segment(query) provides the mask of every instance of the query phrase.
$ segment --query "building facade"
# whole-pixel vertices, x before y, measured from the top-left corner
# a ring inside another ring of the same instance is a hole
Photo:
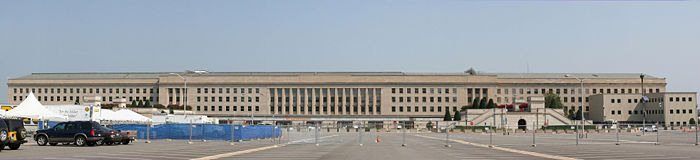
[[[213,116],[272,116],[299,117],[442,117],[447,110],[453,113],[462,107],[473,103],[474,98],[490,98],[497,104],[509,104],[516,100],[524,100],[532,96],[541,96],[548,91],[560,95],[566,109],[582,109],[588,114],[590,96],[598,94],[641,94],[641,81],[638,74],[575,74],[553,73],[426,73],[378,72],[214,72],[206,74],[191,74],[182,76],[187,80],[187,94],[185,92],[183,79],[177,75],[166,73],[36,73],[8,80],[8,103],[19,104],[29,92],[33,92],[43,104],[72,104],[84,97],[101,97],[102,105],[125,99],[129,102],[133,101],[146,100],[153,104],[167,105],[171,104],[182,105],[185,97],[195,113]],[[666,79],[645,75],[644,84],[646,93],[661,93],[666,91]],[[584,89],[580,90],[580,81],[572,77],[584,78]]]
[[[640,94],[603,94],[591,96],[591,100],[592,109],[590,112],[590,118],[597,123],[610,123],[614,122],[642,124],[646,120],[646,124],[653,124],[657,122],[666,126],[686,126],[692,121],[696,121],[697,115],[696,111],[697,107],[696,96],[696,92],[666,92],[664,93],[658,93],[644,94],[649,99],[645,102]]]

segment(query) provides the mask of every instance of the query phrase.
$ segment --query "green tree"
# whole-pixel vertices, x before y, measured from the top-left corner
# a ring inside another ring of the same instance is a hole
[[[169,108],[169,112],[170,114],[174,114],[174,112],[173,108]]]
[[[461,107],[460,111],[463,111],[469,108],[469,106],[467,105],[465,105]]]
[[[582,117],[582,113],[580,109],[576,111],[575,119],[578,120],[580,120]]]
[[[460,121],[461,119],[461,115],[460,111],[456,111],[453,118],[454,121]]]
[[[432,129],[432,122],[430,121],[426,124],[426,128],[430,129],[431,127]]]
[[[563,105],[559,96],[558,95],[551,92],[549,92],[545,94],[545,107],[548,108],[552,108],[556,109],[563,108]]]
[[[495,108],[496,108],[496,105],[493,101],[493,99],[489,99],[488,104],[487,102],[486,108],[490,109]]]
[[[79,99],[76,98],[75,102],[73,103],[76,105],[80,105]]]
[[[479,108],[482,109],[486,109],[487,107],[487,99],[486,98],[482,98],[479,105],[480,105]]]
[[[479,104],[481,100],[479,99],[481,98],[478,97],[474,98],[472,105],[473,106],[470,108],[476,109],[480,109],[479,106],[480,108],[480,104]]]
[[[140,99],[138,102],[137,108],[143,108],[143,103]]]
[[[451,115],[449,110],[446,110],[444,117],[444,121],[451,121],[452,119],[452,115]]]
[[[137,107],[137,104],[135,100],[132,100],[131,107]]]
[[[569,115],[568,118],[571,119],[575,119],[575,113],[573,108],[568,110]]]
[[[149,108],[153,107],[151,106],[149,101],[147,101],[149,100],[145,101],[145,103],[143,107],[145,108]]]

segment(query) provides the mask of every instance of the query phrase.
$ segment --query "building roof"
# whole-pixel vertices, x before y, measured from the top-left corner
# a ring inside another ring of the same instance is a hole
[[[454,72],[211,72],[206,75],[240,76],[248,76],[252,75],[263,76],[288,76],[311,75],[341,75],[364,76],[472,76],[468,73]],[[12,79],[23,80],[56,79],[157,79],[159,76],[168,75],[175,72],[105,72],[101,73],[95,72],[90,73],[36,73]],[[497,78],[526,79],[541,79],[564,78],[567,74],[573,77],[586,78],[603,78],[624,79],[631,78],[638,79],[640,74],[636,73],[479,73],[478,76],[496,76]],[[645,74],[645,78],[658,78],[653,76]]]
[[[591,79],[596,78],[611,78],[626,79],[630,78],[639,79],[640,77],[640,73],[484,73],[481,75],[495,75],[499,78],[514,78],[539,79],[562,78],[566,78],[566,75],[570,75],[571,78],[575,77]],[[644,74],[646,78],[658,78],[647,74]]]

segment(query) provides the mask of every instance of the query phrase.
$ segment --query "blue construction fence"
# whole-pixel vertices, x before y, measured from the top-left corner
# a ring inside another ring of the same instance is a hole
[[[192,139],[219,140],[231,140],[231,129],[234,128],[234,140],[246,140],[277,137],[282,136],[282,127],[275,128],[272,126],[246,125],[207,124],[192,124],[191,127]],[[150,135],[150,139],[190,139],[190,124],[162,124],[160,125],[155,125],[149,128]],[[117,125],[113,125],[115,130],[137,130],[137,139],[146,139],[147,133],[147,125],[141,124],[119,124]],[[58,123],[49,122],[48,124],[51,128]]]

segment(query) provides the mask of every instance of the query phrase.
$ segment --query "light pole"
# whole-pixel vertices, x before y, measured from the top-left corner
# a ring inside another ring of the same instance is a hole
[[[176,75],[184,81],[183,98],[183,104],[184,104],[183,108],[185,119],[187,116],[187,82],[187,78],[186,78],[178,73],[169,73],[172,75]],[[186,70],[182,73],[180,74],[187,75],[192,73],[201,74],[205,74],[209,73],[208,71],[204,70],[198,70],[194,71]]]
[[[584,125],[585,121],[584,110],[584,101],[583,103],[584,97],[583,93],[584,91],[584,85],[583,87],[584,81],[588,78],[580,78],[575,76],[569,75],[571,74],[566,74],[565,77],[572,77],[580,81],[580,87],[581,85],[580,91],[579,93],[581,98],[579,101],[581,105],[581,126],[582,130],[581,134],[584,135],[585,133],[585,129]],[[598,77],[598,75],[596,74],[592,74],[593,77]]]
[[[645,103],[648,99],[649,98],[645,97],[644,84],[644,74],[640,74],[641,83],[642,93],[642,100],[641,104],[643,105],[643,120],[642,135],[644,135],[646,131],[645,130],[646,124],[645,126],[646,118],[646,107]]]

